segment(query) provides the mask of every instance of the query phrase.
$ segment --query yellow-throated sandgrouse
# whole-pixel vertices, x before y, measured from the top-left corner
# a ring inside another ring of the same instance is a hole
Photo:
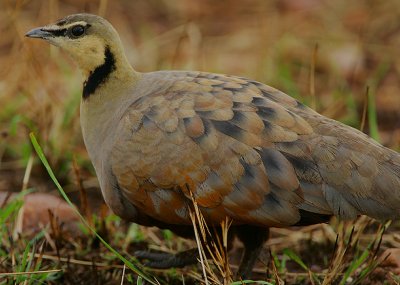
[[[127,220],[144,225],[170,229],[178,234],[189,237],[193,234],[189,213],[192,194],[209,224],[218,225],[227,217],[232,220],[232,230],[244,244],[245,252],[239,271],[242,276],[249,275],[270,228],[326,222],[333,214],[349,220],[363,214],[379,219],[399,218],[400,214],[400,154],[382,146],[361,132],[319,114],[287,95],[271,87],[247,78],[202,72],[174,71],[160,71],[141,74],[132,68],[126,57],[118,34],[109,22],[98,16],[87,14],[76,14],[68,16],[54,24],[34,29],[27,33],[28,37],[43,39],[69,53],[83,71],[85,78],[81,103],[81,122],[84,141],[97,174],[105,201],[116,214]],[[148,264],[154,267],[182,266],[195,260],[195,255],[185,254],[167,256],[141,252],[140,257],[150,260]]]

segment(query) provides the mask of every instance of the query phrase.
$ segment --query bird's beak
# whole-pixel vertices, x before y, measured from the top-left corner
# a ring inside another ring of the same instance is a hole
[[[26,37],[35,38],[47,39],[54,36],[51,32],[47,30],[43,27],[39,27],[39,28],[32,29],[32,30],[25,34]]]

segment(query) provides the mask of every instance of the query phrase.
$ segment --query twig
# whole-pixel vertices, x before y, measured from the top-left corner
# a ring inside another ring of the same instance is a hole
[[[316,110],[317,104],[316,105],[315,86],[315,67],[317,58],[318,48],[318,43],[316,43],[314,47],[312,56],[311,61],[310,80],[310,93],[312,101],[311,102],[311,107]]]
[[[0,277],[7,276],[12,276],[27,275],[36,274],[51,273],[64,271],[61,269],[53,269],[51,270],[41,270],[37,271],[19,272],[14,272],[4,273],[0,273]]]
[[[123,269],[123,265],[110,265],[105,263],[88,261],[84,260],[80,260],[72,258],[60,257],[49,255],[44,254],[40,257],[43,259],[56,261],[69,263],[87,266],[91,266],[95,265],[96,267],[105,268],[118,268]],[[39,258],[40,254],[36,253],[35,252],[34,257]],[[32,254],[28,253],[28,257]]]
[[[360,131],[364,131],[365,124],[367,115],[368,106],[368,102],[369,86],[367,86],[366,89],[365,96],[364,100],[363,109],[362,117],[360,127]]]
[[[124,263],[123,270],[121,280],[121,281],[120,285],[123,285],[123,282],[124,280],[126,267]]]

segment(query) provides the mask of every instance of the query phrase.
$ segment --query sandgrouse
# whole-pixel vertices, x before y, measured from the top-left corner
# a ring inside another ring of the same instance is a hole
[[[334,120],[324,117],[291,97],[273,88],[256,81],[241,77],[202,72],[180,71],[163,71],[140,73],[133,69],[126,58],[118,33],[108,21],[98,16],[89,14],[74,14],[53,24],[31,30],[25,36],[43,39],[63,49],[77,62],[85,77],[80,110],[82,132],[86,147],[97,174],[105,201],[116,214],[127,220],[144,225],[170,229],[180,235],[190,238],[193,234],[189,213],[193,196],[209,225],[218,225],[228,217],[232,222],[232,230],[244,244],[245,250],[239,270],[241,276],[249,275],[271,227],[284,227],[325,222],[333,215],[349,220],[363,214],[378,219],[394,219],[400,217],[400,154],[382,146],[361,132]],[[162,268],[185,265],[196,260],[195,255],[181,254],[168,256],[154,253],[141,253],[141,257],[147,259],[150,266]]]

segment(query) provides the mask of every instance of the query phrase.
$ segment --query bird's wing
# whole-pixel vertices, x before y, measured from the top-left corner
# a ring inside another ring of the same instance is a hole
[[[303,216],[318,223],[318,217],[335,214],[345,217],[353,217],[360,213],[367,212],[384,198],[371,200],[373,189],[377,182],[372,180],[378,173],[377,158],[364,152],[364,141],[368,141],[372,150],[380,149],[386,154],[384,150],[356,131],[339,123],[326,119],[282,92],[260,83],[242,78],[205,73],[191,73],[179,72],[165,80],[159,92],[155,91],[135,101],[128,109],[121,120],[110,159],[112,172],[127,199],[138,208],[154,218],[169,223],[185,223],[189,222],[187,204],[192,194],[208,220],[218,222],[228,216],[238,223],[247,223],[268,226],[286,226],[298,223]],[[359,203],[365,197],[372,201]],[[347,138],[342,140],[342,130]],[[398,179],[391,182],[399,183]]]
[[[287,157],[295,168],[300,180],[308,182],[301,185],[306,197],[309,192],[306,189],[310,180],[307,172],[314,167],[319,171],[320,182],[312,183],[319,187],[318,192],[322,192],[326,201],[335,215],[347,218],[352,218],[361,213],[379,219],[392,219],[399,218],[400,214],[400,154],[381,145],[360,131],[336,121],[326,118],[307,108],[296,112],[310,124],[315,134],[310,137],[304,137],[291,144],[279,143],[275,145]]]

